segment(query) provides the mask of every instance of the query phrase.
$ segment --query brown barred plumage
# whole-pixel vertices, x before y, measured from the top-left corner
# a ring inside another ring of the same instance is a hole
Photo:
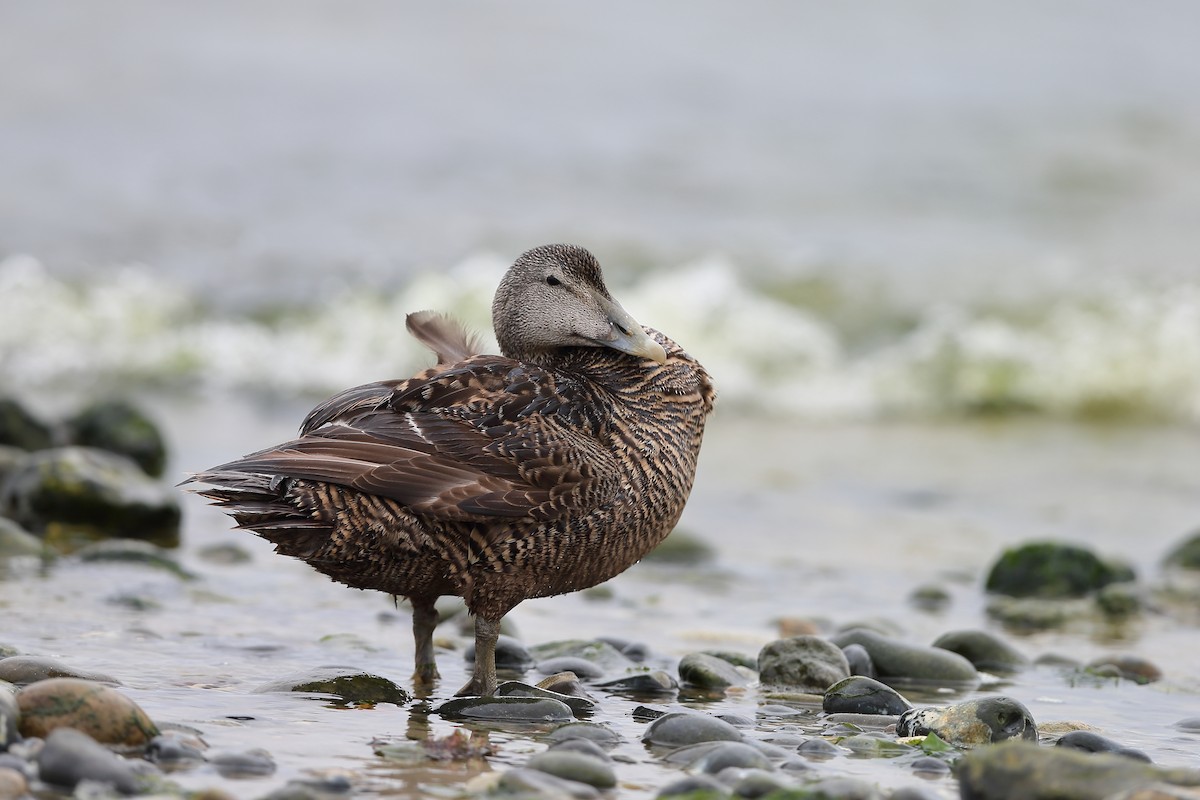
[[[432,642],[436,597],[459,594],[476,616],[477,659],[472,679],[460,693],[491,694],[495,688],[494,646],[502,616],[525,598],[556,595],[593,586],[625,570],[657,545],[675,525],[690,492],[704,428],[715,395],[707,372],[667,336],[636,324],[609,295],[594,257],[578,247],[555,245],[529,250],[511,267],[497,293],[492,316],[504,356],[472,354],[474,345],[446,319],[425,314],[410,320],[408,329],[437,352],[439,364],[409,379],[350,388],[311,411],[296,439],[201,473],[193,479],[208,486],[199,492],[215,501],[243,527],[273,542],[278,552],[300,558],[341,583],[409,598],[413,605],[417,681],[436,679]]]

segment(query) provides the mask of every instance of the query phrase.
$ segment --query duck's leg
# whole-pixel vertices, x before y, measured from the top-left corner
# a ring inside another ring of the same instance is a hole
[[[433,635],[439,616],[434,604],[437,598],[411,598],[413,610],[412,621],[415,646],[415,668],[413,678],[414,683],[419,685],[431,683],[439,678],[433,645]]]
[[[496,643],[500,632],[500,617],[493,620],[477,614],[475,621],[475,661],[472,679],[458,692],[458,696],[494,696],[497,684],[495,658]]]

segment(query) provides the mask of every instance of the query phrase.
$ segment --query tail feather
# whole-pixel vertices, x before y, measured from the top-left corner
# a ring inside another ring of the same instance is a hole
[[[211,470],[196,475],[190,481],[206,486],[190,490],[211,500],[234,519],[238,528],[249,530],[275,544],[277,552],[307,560],[312,558],[329,543],[332,530],[328,522],[314,518],[296,505],[289,497],[292,480],[279,476],[220,470]]]
[[[460,323],[445,315],[431,311],[421,311],[407,314],[406,327],[410,334],[435,353],[439,364],[453,364],[480,353],[481,347],[477,336],[468,332]]]

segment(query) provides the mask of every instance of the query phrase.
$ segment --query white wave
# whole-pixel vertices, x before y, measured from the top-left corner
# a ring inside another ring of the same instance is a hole
[[[615,292],[637,320],[665,330],[704,363],[717,379],[723,409],[820,417],[865,417],[1018,410],[1072,417],[1108,415],[1200,420],[1200,285],[1098,287],[1078,296],[1046,300],[1038,310],[992,311],[945,307],[929,309],[913,329],[868,352],[850,354],[836,328],[826,320],[756,291],[727,260],[712,259],[649,275]],[[77,285],[58,279],[33,258],[22,256],[0,261],[0,381],[7,392],[90,391],[138,385],[189,385],[323,395],[364,381],[408,375],[431,359],[404,331],[404,314],[427,307],[451,313],[482,334],[491,349],[489,301],[506,264],[494,258],[471,258],[449,270],[426,273],[398,292],[387,296],[361,289],[348,290],[317,307],[289,309],[268,321],[206,313],[195,300],[142,267],[129,267]]]

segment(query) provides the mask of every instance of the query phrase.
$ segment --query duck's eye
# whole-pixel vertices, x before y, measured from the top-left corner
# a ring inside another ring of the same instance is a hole
[[[553,275],[548,275],[545,279],[546,284],[550,286],[557,286],[561,285],[561,281],[557,277]]]

